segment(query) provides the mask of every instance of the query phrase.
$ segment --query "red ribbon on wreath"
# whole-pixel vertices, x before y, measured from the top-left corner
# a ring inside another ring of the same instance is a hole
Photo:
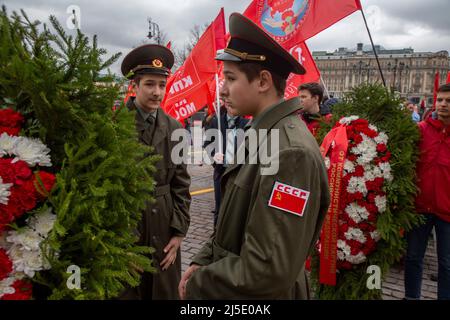
[[[336,286],[337,241],[338,233],[338,216],[341,204],[341,198],[340,200],[342,182],[344,167],[348,146],[346,127],[345,123],[341,125],[332,129],[324,139],[320,149],[323,157],[330,153],[330,168],[328,169],[329,185],[331,200],[324,222],[321,233],[320,240],[321,245],[320,254],[319,282],[322,284]]]

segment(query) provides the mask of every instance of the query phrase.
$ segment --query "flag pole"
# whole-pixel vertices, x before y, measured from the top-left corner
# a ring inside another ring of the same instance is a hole
[[[320,80],[324,88],[325,93],[328,98],[331,98],[327,87],[322,77],[322,75],[320,75]]]
[[[376,51],[375,47],[370,30],[363,10],[362,5],[360,8],[364,21],[366,27],[371,43],[372,47],[377,63],[380,74],[384,87],[387,88],[386,83],[381,67],[377,52]]]
[[[216,102],[215,109],[218,126],[218,129],[219,133],[221,133],[221,123],[220,106],[220,102],[219,85],[219,78],[217,73],[215,74],[216,92]],[[218,147],[219,145],[219,153],[223,153],[222,138],[221,139],[221,134],[219,136]]]

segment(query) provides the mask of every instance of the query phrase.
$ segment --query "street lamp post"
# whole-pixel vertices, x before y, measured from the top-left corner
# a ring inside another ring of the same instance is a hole
[[[353,64],[353,71],[355,74],[358,73],[358,83],[356,84],[360,85],[361,83],[361,79],[362,69],[363,61],[360,60],[357,64]]]
[[[147,37],[151,40],[153,38],[154,38],[157,44],[161,44],[161,37],[159,26],[157,23],[153,22],[152,22],[151,18],[148,18],[149,28],[149,32]]]
[[[400,62],[399,65],[399,80],[398,89],[397,91],[401,93],[402,91],[402,81],[401,83],[402,71],[403,71],[405,67],[405,63],[404,62]]]

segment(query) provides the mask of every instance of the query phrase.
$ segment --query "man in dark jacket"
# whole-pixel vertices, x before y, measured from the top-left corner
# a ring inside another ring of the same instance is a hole
[[[301,103],[302,109],[299,113],[299,115],[306,124],[311,133],[316,136],[322,122],[329,122],[332,116],[328,108],[321,108],[321,104],[323,97],[323,89],[321,85],[317,83],[312,82],[310,83],[304,83],[298,87],[298,94]]]
[[[222,141],[222,153],[218,152],[213,152],[217,149],[213,149],[212,155],[216,161],[213,162],[214,171],[213,175],[214,185],[215,205],[214,214],[214,226],[216,226],[220,204],[220,197],[221,193],[220,182],[223,173],[230,163],[227,163],[227,158],[223,155],[227,155],[226,151],[228,150],[228,156],[230,153],[230,147],[233,154],[239,148],[236,131],[239,129],[243,129],[249,120],[234,114],[232,109],[226,106],[220,109],[224,111],[220,114],[220,130]],[[217,116],[214,116],[211,121],[208,129],[213,129],[218,130],[218,125]],[[214,137],[210,140],[206,140],[203,147],[205,148],[213,142],[214,142]]]
[[[180,280],[181,272],[181,266],[180,245],[188,230],[190,221],[189,210],[191,199],[189,191],[190,177],[185,164],[175,164],[171,159],[171,151],[177,142],[171,141],[171,132],[182,127],[180,123],[166,114],[160,106],[165,94],[167,79],[174,60],[173,55],[170,50],[165,47],[151,44],[139,47],[131,51],[123,60],[121,69],[124,75],[134,80],[136,87],[136,98],[131,98],[126,105],[132,110],[136,110],[135,118],[136,128],[140,142],[154,148],[154,153],[162,156],[161,160],[157,162],[154,178],[156,185],[154,195],[156,202],[148,205],[144,212],[140,226],[140,244],[152,247],[156,250],[152,255],[153,262],[157,270],[155,274],[144,272],[140,285],[136,288],[128,288],[121,298],[126,299],[178,299],[177,286]]]

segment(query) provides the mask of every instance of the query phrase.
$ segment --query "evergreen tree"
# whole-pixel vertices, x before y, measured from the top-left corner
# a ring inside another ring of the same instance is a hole
[[[119,94],[119,86],[114,84],[114,77],[108,69],[121,55],[117,54],[103,61],[106,50],[98,48],[95,35],[91,41],[77,29],[75,36],[67,34],[55,17],[50,17],[51,29],[37,21],[31,21],[23,11],[19,14],[15,12],[9,17],[4,6],[0,15],[0,108],[10,107],[22,113],[27,119],[23,134],[41,139],[52,151],[52,163],[57,175],[57,182],[46,204],[52,207],[58,217],[47,244],[59,254],[50,258],[53,269],[38,274],[35,278],[38,298],[61,299],[104,299],[116,297],[126,285],[136,286],[139,282],[140,276],[138,270],[154,271],[149,254],[152,248],[136,246],[138,225],[142,210],[151,197],[154,185],[152,177],[156,156],[147,157],[151,148],[139,144],[134,127],[134,113],[122,107],[112,112],[112,107]],[[81,268],[81,290],[69,289],[66,283],[71,274],[66,271],[71,264]]]

